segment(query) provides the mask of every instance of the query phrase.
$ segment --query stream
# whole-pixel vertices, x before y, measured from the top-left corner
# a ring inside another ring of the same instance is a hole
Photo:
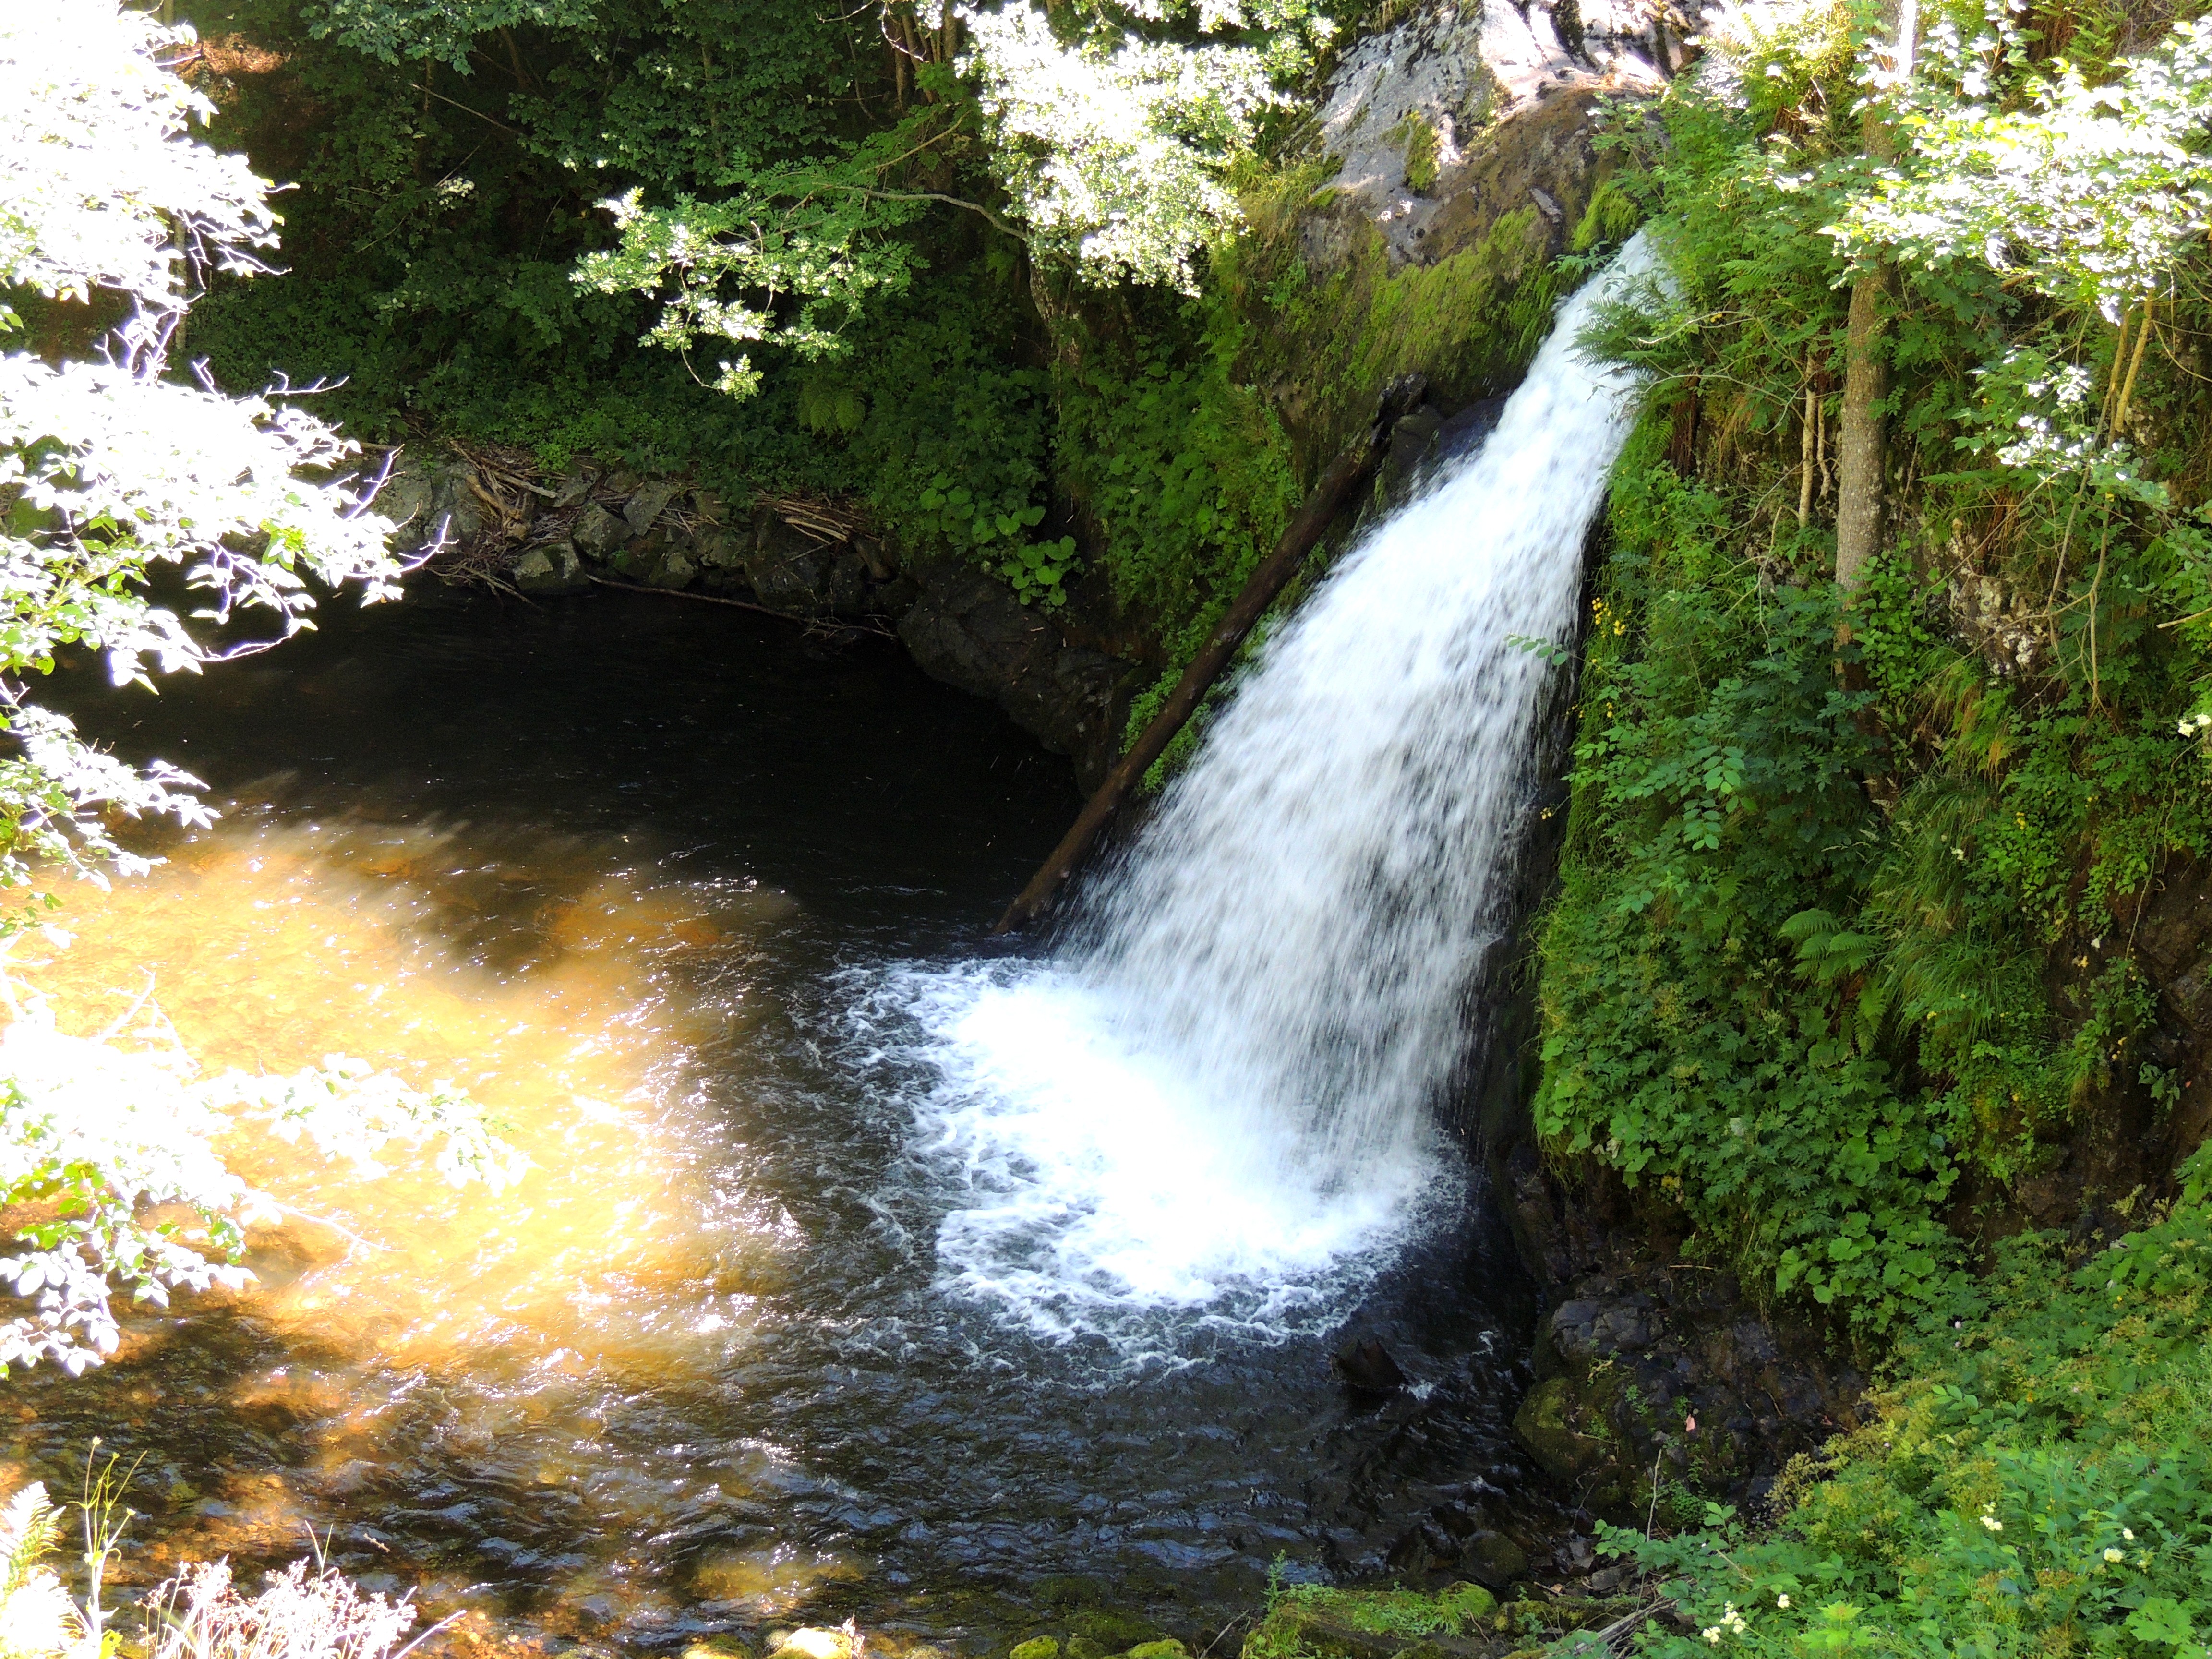
[[[131,759],[161,755],[208,781],[219,825],[157,839],[168,860],[144,879],[68,894],[72,948],[19,952],[18,974],[78,1030],[104,1026],[144,994],[207,1066],[292,1068],[337,1051],[474,1092],[535,1167],[508,1192],[449,1188],[401,1160],[380,1181],[242,1139],[234,1161],[291,1207],[288,1223],[254,1236],[252,1290],[133,1318],[115,1361],[76,1382],[49,1371],[10,1382],[0,1475],[75,1490],[93,1437],[136,1466],[123,1583],[147,1585],[191,1556],[276,1565],[319,1540],[346,1571],[526,1645],[672,1652],[703,1636],[856,1619],[892,1652],[928,1643],[983,1653],[1075,1609],[1115,1652],[1136,1626],[1200,1639],[1255,1602],[1279,1557],[1294,1577],[1384,1573],[1392,1544],[1440,1502],[1527,1483],[1506,1426],[1528,1316],[1516,1268],[1458,1152],[1425,1129],[1392,1141],[1386,1205],[1279,1191],[1270,1165],[1218,1181],[1203,1137],[1250,1138],[1249,1122],[1198,1129],[1097,1066],[1031,963],[983,945],[982,927],[1049,848],[1078,805],[1069,772],[980,702],[926,680],[889,639],[833,637],[722,608],[613,594],[532,607],[416,582],[402,605],[326,605],[317,633],[152,696],[78,690],[63,701]],[[1350,1395],[1329,1361],[1347,1334],[1379,1336],[1413,1381],[1383,1402]],[[1006,1066],[1079,1074],[1075,1112],[1004,1109]]]

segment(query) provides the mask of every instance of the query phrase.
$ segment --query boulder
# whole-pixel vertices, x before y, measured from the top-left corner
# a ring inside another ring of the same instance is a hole
[[[1495,1590],[1527,1578],[1530,1568],[1527,1552],[1511,1538],[1494,1531],[1482,1528],[1462,1541],[1461,1566],[1474,1580]]]
[[[393,453],[372,501],[372,511],[392,521],[396,528],[390,543],[396,550],[411,550],[420,546],[428,535],[428,516],[433,502],[435,485],[429,468],[417,461],[404,449]],[[373,470],[363,480],[364,485],[375,482]]]
[[[690,585],[697,570],[682,546],[672,543],[664,543],[653,550],[649,562],[645,563],[640,578],[647,586],[668,590],[680,590]]]
[[[629,538],[630,533],[625,520],[595,504],[585,509],[571,528],[571,538],[577,550],[586,556],[604,561]]]
[[[1370,1336],[1346,1341],[1333,1358],[1334,1367],[1354,1394],[1384,1396],[1406,1387],[1407,1379],[1382,1342]]]
[[[1540,1467],[1554,1480],[1579,1491],[1601,1486],[1602,1495],[1594,1492],[1591,1498],[1600,1508],[1619,1500],[1621,1474],[1616,1457],[1616,1444],[1601,1410],[1595,1409],[1570,1377],[1559,1375],[1540,1383],[1524,1400],[1514,1419],[1515,1431]]]
[[[839,616],[861,616],[868,613],[870,586],[868,568],[858,553],[848,548],[838,553],[830,564],[829,584],[830,608]]]
[[[565,510],[584,501],[597,483],[597,475],[589,471],[580,471],[566,478],[556,493],[550,504],[551,510]]]
[[[650,531],[676,493],[675,487],[665,482],[656,481],[644,485],[633,493],[624,505],[622,515],[632,536],[641,537]]]
[[[562,541],[526,547],[510,571],[509,580],[518,591],[530,597],[560,595],[580,591],[589,586],[591,580],[572,543]]]

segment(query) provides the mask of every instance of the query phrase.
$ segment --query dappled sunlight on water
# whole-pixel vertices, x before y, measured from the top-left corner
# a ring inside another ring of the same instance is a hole
[[[716,1127],[681,1111],[682,1074],[699,1039],[741,1036],[747,1006],[726,991],[711,1007],[685,994],[673,968],[684,958],[739,959],[796,909],[780,894],[669,885],[596,862],[582,844],[522,866],[509,845],[490,860],[465,832],[360,824],[222,827],[179,848],[154,875],[101,895],[77,889],[68,908],[77,942],[22,973],[72,1030],[100,1030],[146,992],[204,1066],[289,1071],[341,1052],[397,1071],[418,1086],[444,1081],[467,1089],[532,1162],[527,1177],[503,1193],[449,1186],[398,1156],[382,1180],[312,1156],[271,1157],[271,1144],[240,1136],[232,1160],[293,1213],[289,1225],[255,1237],[253,1310],[275,1324],[385,1364],[497,1371],[516,1380],[535,1370],[705,1370],[746,1339],[749,1310],[793,1243],[788,1220],[714,1190],[701,1174]],[[453,912],[463,924],[499,929],[516,960],[503,974],[458,957],[443,939]]]

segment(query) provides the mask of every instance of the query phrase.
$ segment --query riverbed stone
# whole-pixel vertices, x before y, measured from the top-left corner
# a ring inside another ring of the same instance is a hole
[[[854,1640],[845,1631],[820,1627],[802,1627],[797,1630],[771,1634],[770,1653],[791,1655],[793,1659],[852,1659],[854,1649]]]
[[[1017,1644],[1011,1649],[1007,1659],[1057,1659],[1060,1650],[1059,1641],[1049,1636],[1041,1636]]]

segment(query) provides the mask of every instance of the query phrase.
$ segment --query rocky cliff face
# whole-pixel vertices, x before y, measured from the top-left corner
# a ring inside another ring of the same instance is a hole
[[[1555,234],[1585,205],[1594,161],[1591,120],[1601,96],[1654,93],[1682,60],[1674,13],[1654,0],[1473,0],[1431,6],[1355,45],[1330,78],[1318,116],[1319,144],[1340,163],[1326,204],[1300,227],[1309,264],[1326,266],[1340,258],[1353,226],[1373,225],[1395,261],[1430,264],[1475,245],[1504,215],[1533,204]]]

